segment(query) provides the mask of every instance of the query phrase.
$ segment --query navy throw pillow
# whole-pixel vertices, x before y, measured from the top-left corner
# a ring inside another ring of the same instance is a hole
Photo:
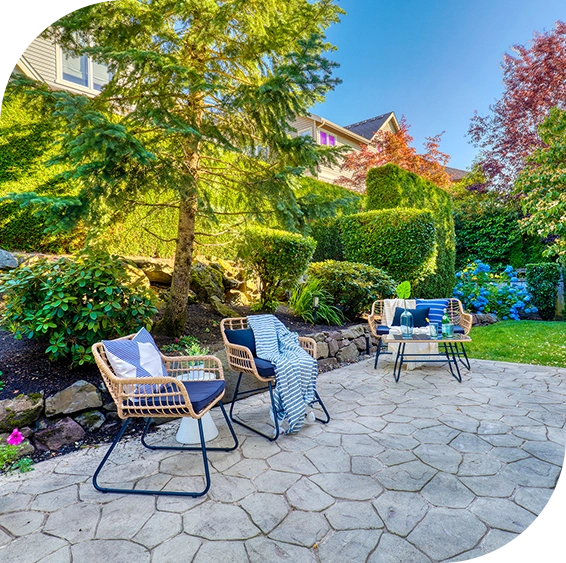
[[[249,349],[254,357],[256,357],[256,348],[254,335],[252,329],[248,328],[249,329],[225,330],[225,334],[228,341],[233,344],[243,346]]]
[[[413,325],[415,328],[428,326],[427,317],[428,317],[429,309],[424,307],[416,309],[407,309],[408,312],[412,314],[413,318]],[[404,308],[396,307],[395,313],[393,321],[392,326],[400,326],[401,322],[400,321],[401,315],[404,311]]]

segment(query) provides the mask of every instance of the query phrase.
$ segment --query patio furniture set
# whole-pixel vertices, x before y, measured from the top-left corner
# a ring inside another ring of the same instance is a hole
[[[255,336],[247,318],[223,319],[220,326],[230,368],[239,375],[228,415],[222,402],[225,392],[224,372],[220,360],[213,356],[170,357],[161,354],[149,333],[144,328],[135,334],[114,340],[97,343],[92,348],[94,357],[106,386],[116,405],[118,416],[124,421],[116,437],[93,475],[93,485],[99,492],[198,497],[206,494],[211,486],[207,451],[234,451],[239,445],[233,422],[271,441],[277,440],[281,433],[280,420],[281,398],[276,396],[277,383],[282,384],[276,376],[276,365],[257,356]],[[98,477],[133,418],[146,418],[141,440],[142,445],[151,450],[200,451],[203,459],[205,487],[199,491],[178,491],[105,487],[99,484]],[[404,338],[389,324],[384,313],[387,307],[387,301],[376,301],[368,318],[370,332],[378,341],[375,364],[388,347],[395,349],[394,378],[398,383],[403,365],[416,362],[447,362],[452,376],[462,382],[458,362],[470,370],[470,365],[463,345],[470,340],[471,316],[464,313],[460,301],[449,299],[446,308],[457,331],[452,338],[434,339],[429,335],[414,333],[411,338]],[[270,417],[273,423],[273,430],[270,435],[234,416],[235,399],[266,390],[270,393]],[[155,445],[147,442],[147,433],[154,417],[182,419],[175,441],[185,445]],[[330,420],[329,413],[316,389],[316,374],[310,394],[301,386],[303,396],[308,396],[306,418],[326,425]],[[209,412],[216,406],[220,408],[234,443],[223,447],[209,447],[205,443],[217,437],[218,431]],[[316,363],[316,340],[306,337],[298,337],[296,344]],[[242,391],[240,386],[244,373],[267,385],[258,389]],[[425,343],[439,345],[443,350],[421,352],[416,346]],[[310,409],[316,405],[324,415],[318,418]]]

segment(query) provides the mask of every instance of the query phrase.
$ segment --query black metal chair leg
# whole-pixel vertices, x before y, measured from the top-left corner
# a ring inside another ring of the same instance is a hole
[[[108,460],[115,447],[123,436],[129,424],[130,419],[126,419],[112,444],[99,465],[93,476],[93,485],[99,492],[107,493],[152,495],[197,497],[202,496],[207,493],[210,487],[210,474],[209,470],[203,429],[201,419],[198,419],[199,432],[201,444],[201,448],[187,448],[183,447],[173,448],[163,448],[166,449],[177,449],[182,450],[193,449],[197,449],[202,451],[205,474],[205,488],[199,492],[173,491],[164,491],[140,489],[128,489],[105,487],[100,486],[97,479],[100,472]],[[142,438],[144,439],[152,419],[147,419]],[[150,449],[163,449],[161,448],[151,447]]]
[[[326,420],[316,417],[315,420],[322,423],[322,424],[326,424],[330,421],[330,417],[329,413],[324,404],[317,391],[315,391],[315,401],[313,401],[313,405],[317,403],[319,404],[323,411],[326,417]]]
[[[230,420],[235,423],[271,441],[276,441],[280,433],[279,425],[275,411],[274,399],[272,382],[268,380],[268,388],[270,395],[271,407],[274,418],[274,422],[275,430],[273,435],[269,435],[258,430],[250,426],[234,416],[233,413],[234,405],[238,396],[249,393],[245,391],[240,394],[239,389],[243,373],[240,372],[231,405],[230,412]]]
[[[374,367],[374,369],[376,369],[378,364],[378,360],[380,355],[381,347],[381,338],[379,338],[378,341],[376,352]]]

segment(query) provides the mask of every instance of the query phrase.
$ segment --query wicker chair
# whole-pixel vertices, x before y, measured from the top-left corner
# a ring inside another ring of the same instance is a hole
[[[382,336],[389,334],[389,327],[383,324],[384,306],[384,300],[378,300],[373,303],[371,312],[368,318],[369,329],[373,337],[378,341],[377,346],[374,368],[377,368],[379,356],[383,353],[388,353],[383,351],[387,346],[383,344]],[[459,327],[462,334],[468,335],[472,326],[472,318],[471,314],[464,312],[461,302],[455,298],[448,299],[447,313],[452,324]],[[456,354],[463,365],[470,370],[470,364],[463,344],[459,348],[456,344]]]
[[[224,385],[219,386],[214,380],[224,380],[223,369],[220,360],[213,356],[172,357],[161,355],[170,377],[158,376],[130,378],[118,377],[114,372],[108,360],[102,343],[97,343],[92,348],[94,357],[105,384],[116,405],[118,416],[124,421],[115,439],[94,474],[92,483],[96,489],[105,493],[109,492],[137,494],[172,495],[196,497],[206,494],[210,486],[210,478],[207,451],[232,451],[238,447],[238,441],[221,400],[224,395]],[[142,446],[152,450],[202,451],[205,474],[205,488],[199,492],[143,490],[100,487],[97,481],[98,476],[118,442],[123,436],[132,418],[146,418],[146,422],[141,438]],[[153,417],[168,418],[191,417],[197,420],[201,446],[197,447],[149,445],[146,441],[146,436]],[[234,441],[233,447],[206,447],[202,419],[215,405],[219,405]],[[207,373],[207,381],[182,381],[177,378],[194,371]],[[117,340],[132,339],[133,334]]]
[[[225,330],[243,330],[248,328],[247,317],[240,318],[226,318],[222,320],[220,326],[230,368],[235,372],[239,374],[229,413],[230,420],[272,441],[276,440],[280,433],[278,419],[274,416],[274,431],[272,435],[266,434],[248,425],[234,416],[233,412],[235,403],[238,397],[269,390],[272,412],[275,412],[273,390],[276,384],[276,380],[272,364],[264,362],[270,366],[265,370],[258,366],[257,361],[252,352],[248,347],[232,343],[228,340]],[[263,387],[245,391],[239,391],[240,386],[244,373],[267,385]],[[299,337],[299,344],[310,356],[316,359],[316,341],[307,337]],[[319,404],[325,415],[325,419],[315,418],[319,422],[326,424],[330,421],[329,414],[317,391],[315,389],[315,400],[313,404]]]

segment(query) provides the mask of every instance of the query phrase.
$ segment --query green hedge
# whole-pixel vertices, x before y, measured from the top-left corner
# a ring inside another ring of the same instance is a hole
[[[312,238],[284,231],[265,228],[250,228],[243,234],[238,253],[239,257],[249,269],[257,275],[260,281],[260,302],[256,308],[263,310],[274,311],[278,304],[278,297],[281,291],[292,289],[300,277],[306,270],[316,247],[316,243]]]
[[[541,263],[537,264],[528,264],[526,268],[526,276],[527,288],[533,300],[533,304],[537,307],[540,317],[544,320],[553,320],[555,316],[558,291],[558,285],[560,278],[560,268],[558,264],[554,263]]]
[[[362,210],[364,197],[360,194],[351,191],[343,187],[331,184],[309,177],[301,177],[298,182],[298,186],[294,190],[295,195],[297,202],[307,221],[330,217],[354,214]]]
[[[383,271],[377,268],[364,264],[342,261],[329,260],[322,262],[312,262],[308,268],[309,278],[320,280],[322,288],[332,296],[334,304],[339,307],[347,317],[354,318],[362,313],[370,311],[372,303],[377,299],[393,296],[396,284],[393,279]]]
[[[418,281],[425,279],[433,272],[437,257],[435,222],[431,211],[409,208],[400,208],[366,212],[345,217],[342,222],[342,238],[345,256],[348,261],[366,264],[382,269],[395,280],[408,280],[414,288]],[[414,295],[421,296],[415,290]]]
[[[66,192],[68,187],[56,184],[54,176],[63,170],[62,166],[45,167],[44,162],[54,155],[53,143],[55,138],[61,131],[61,124],[52,117],[50,109],[43,100],[29,97],[22,94],[13,94],[4,98],[0,118],[0,198],[8,194],[32,191],[42,195],[58,195]],[[28,208],[21,208],[19,204],[4,201],[0,203],[0,246],[6,250],[67,253],[82,247],[85,234],[78,230],[70,234],[52,235],[44,233],[45,223]]]
[[[454,199],[454,215],[456,238],[456,268],[461,269],[468,263],[479,259],[496,269],[510,265],[516,268],[523,268],[528,263],[545,261],[542,255],[545,246],[541,239],[522,233],[519,225],[520,211],[515,201],[502,204],[494,200],[494,196],[487,194],[468,193],[462,198]]]
[[[318,262],[326,260],[345,260],[344,253],[344,248],[341,236],[341,217],[331,217],[312,221],[308,225],[308,234],[318,243],[313,257],[313,261]]]
[[[367,189],[367,210],[406,208],[428,209],[432,213],[436,230],[436,246],[437,252],[434,265],[423,278],[419,279],[413,286],[414,294],[424,298],[450,297],[455,283],[455,237],[452,204],[450,195],[430,182],[393,164],[388,164],[381,167],[372,169],[368,172],[366,181]],[[410,276],[401,277],[396,279],[410,279]]]

